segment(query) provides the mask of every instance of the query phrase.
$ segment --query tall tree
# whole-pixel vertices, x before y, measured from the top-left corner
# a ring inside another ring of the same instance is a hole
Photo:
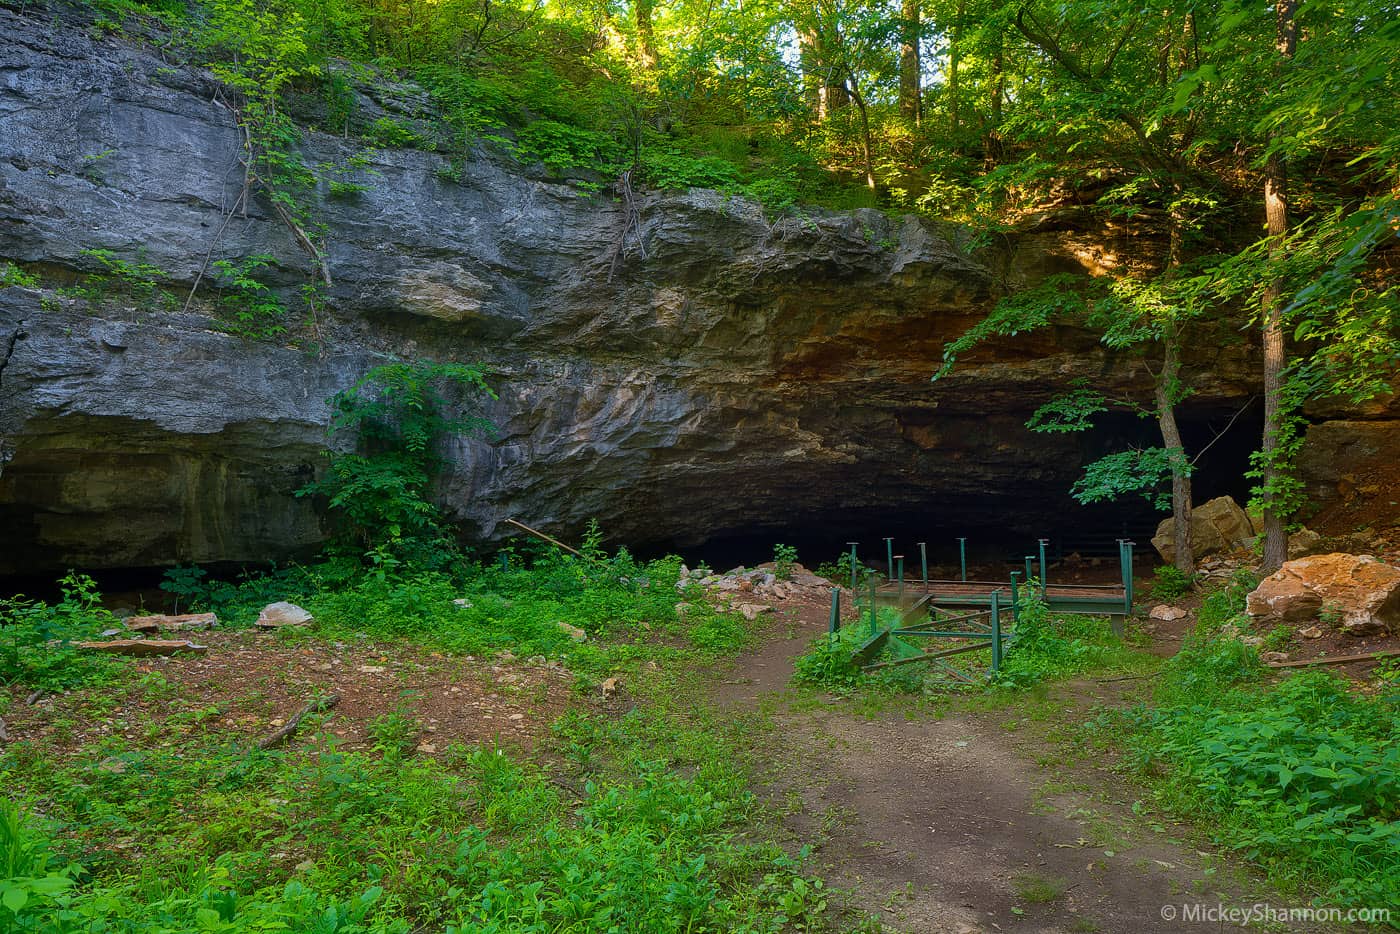
[[[654,0],[634,0],[634,18],[638,41],[638,54],[640,63],[645,70],[652,70],[656,68],[658,61],[658,53],[653,20]]]
[[[1277,496],[1280,467],[1278,454],[1283,426],[1283,403],[1285,356],[1282,286],[1275,279],[1265,288],[1263,296],[1263,377],[1264,419],[1262,445],[1262,482],[1264,493],[1264,538],[1263,571],[1268,574],[1278,569],[1287,558],[1287,539],[1282,505]],[[1272,150],[1265,161],[1264,202],[1270,255],[1277,261],[1285,247],[1289,221],[1287,167],[1282,154]],[[1274,45],[1282,63],[1293,60],[1297,48],[1296,0],[1277,0]]]
[[[903,0],[900,45],[899,72],[899,106],[901,115],[908,125],[919,126],[922,117],[921,82],[921,59],[920,50],[922,29],[921,16],[921,0]]]

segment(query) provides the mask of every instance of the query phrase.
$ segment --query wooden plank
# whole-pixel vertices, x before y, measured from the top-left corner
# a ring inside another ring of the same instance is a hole
[[[1390,657],[1400,657],[1400,649],[1388,649],[1342,656],[1320,657],[1309,659],[1266,663],[1266,667],[1279,669],[1330,665],[1382,659]]]
[[[133,616],[125,619],[125,627],[130,630],[141,632],[161,630],[176,631],[211,629],[219,624],[214,612],[178,615],[153,615]]]
[[[158,656],[186,652],[205,653],[208,647],[185,640],[128,639],[122,640],[79,642],[74,644],[79,650],[138,656]]]

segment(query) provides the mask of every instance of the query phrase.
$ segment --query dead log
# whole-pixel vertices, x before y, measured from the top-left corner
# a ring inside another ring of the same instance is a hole
[[[257,748],[265,750],[275,747],[289,738],[297,729],[302,719],[310,713],[327,710],[336,706],[341,699],[339,694],[332,694],[325,698],[311,701],[303,707],[281,728],[261,740],[257,744]]]
[[[1390,657],[1400,656],[1400,650],[1394,649],[1387,649],[1364,653],[1327,657],[1318,657],[1309,659],[1267,663],[1266,667],[1273,668],[1289,668],[1318,666],[1384,659]]]
[[[159,630],[174,631],[202,630],[211,629],[219,624],[214,612],[204,613],[177,615],[147,615],[130,617],[125,622],[126,628],[133,631],[146,632]]]
[[[186,652],[203,653],[207,651],[207,647],[187,640],[169,640],[126,639],[122,640],[80,642],[74,644],[80,650],[135,656],[166,656]]]

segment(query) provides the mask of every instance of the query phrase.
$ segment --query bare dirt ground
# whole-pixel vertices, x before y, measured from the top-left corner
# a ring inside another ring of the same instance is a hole
[[[39,696],[29,705],[24,691],[15,689],[5,722],[12,737],[38,739],[57,749],[75,750],[104,736],[119,735],[167,746],[181,737],[164,729],[146,738],[147,725],[177,722],[228,741],[252,743],[280,727],[307,703],[334,693],[342,699],[326,716],[324,728],[346,749],[363,749],[376,743],[372,727],[375,719],[398,711],[421,725],[413,740],[420,754],[433,754],[452,742],[531,750],[570,701],[573,677],[567,670],[539,659],[499,662],[433,652],[405,643],[327,643],[317,640],[285,641],[270,632],[216,630],[192,634],[208,654],[132,660],[141,676],[101,693],[102,710],[90,709],[92,699],[79,692]],[[161,690],[165,682],[178,690]]]
[[[1183,826],[1132,811],[1133,790],[1101,764],[1069,757],[1027,718],[1060,716],[1098,702],[1113,703],[1129,684],[1083,682],[1051,688],[1062,703],[1009,706],[955,704],[949,709],[895,702],[875,710],[833,697],[811,699],[788,689],[793,661],[825,627],[827,608],[814,602],[781,602],[762,646],[740,660],[714,692],[720,706],[765,711],[774,719],[773,746],[758,753],[770,765],[764,790],[799,838],[818,841],[815,857],[830,882],[854,891],[862,908],[880,915],[889,929],[913,932],[1123,932],[1225,929],[1231,925],[1184,923],[1180,917],[1185,904],[1244,906],[1281,901],[1256,877],[1213,852]],[[1293,925],[1286,930],[1327,930]]]

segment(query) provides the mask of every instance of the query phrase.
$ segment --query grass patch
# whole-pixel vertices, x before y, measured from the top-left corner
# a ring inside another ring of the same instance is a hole
[[[1066,880],[1031,872],[1023,872],[1012,877],[1012,888],[1018,898],[1024,902],[1036,904],[1046,904],[1058,900],[1064,893],[1067,887]]]
[[[313,610],[318,629],[296,635],[290,651],[327,651],[337,639],[409,640],[446,653],[553,654],[587,677],[659,661],[648,677],[627,678],[633,707],[621,717],[580,700],[554,724],[544,755],[536,758],[486,746],[452,744],[422,756],[413,747],[418,728],[407,708],[384,713],[369,725],[372,749],[347,749],[326,725],[331,713],[309,715],[292,745],[263,752],[221,727],[221,709],[184,693],[179,682],[110,658],[95,688],[82,656],[68,656],[57,669],[29,662],[12,680],[70,685],[74,708],[112,725],[73,747],[19,738],[0,754],[8,795],[0,811],[0,858],[9,861],[0,888],[0,929],[29,932],[301,931],[346,934],[353,932],[788,931],[844,930],[823,884],[805,869],[805,849],[779,847],[766,810],[748,789],[753,721],[721,721],[694,704],[700,668],[751,638],[741,618],[711,612],[699,598],[677,615],[677,561],[638,562],[624,555],[583,561],[550,555],[506,566],[460,562],[453,570],[380,575],[326,562],[224,585],[184,572],[178,579],[186,609],[213,608],[234,627],[249,626],[264,601],[289,598]],[[108,624],[89,589],[53,605],[24,601],[21,612],[48,624],[73,618],[86,628]],[[561,620],[583,629],[589,638],[577,643],[555,624]],[[28,645],[38,658],[53,645]]]

